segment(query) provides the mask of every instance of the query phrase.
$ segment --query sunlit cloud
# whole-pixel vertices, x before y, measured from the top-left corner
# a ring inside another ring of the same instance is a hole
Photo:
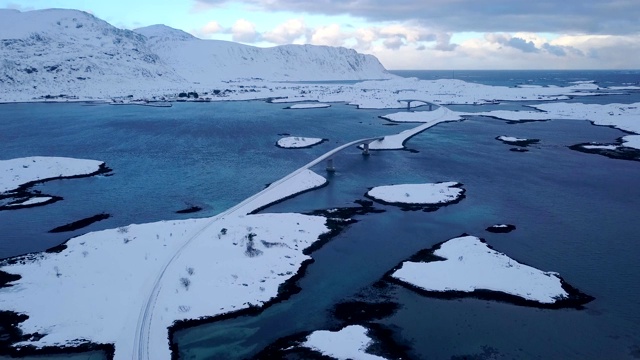
[[[308,30],[303,20],[301,19],[291,19],[275,27],[273,30],[265,32],[262,36],[265,41],[278,45],[295,43],[295,41],[304,36]]]
[[[315,29],[312,34],[310,39],[310,43],[316,45],[339,46],[343,46],[348,35],[343,32],[338,24],[331,24],[331,25],[320,27]]]
[[[231,28],[232,39],[237,42],[252,43],[258,42],[260,38],[260,34],[256,30],[256,28],[254,24],[244,19],[240,19],[235,22]]]

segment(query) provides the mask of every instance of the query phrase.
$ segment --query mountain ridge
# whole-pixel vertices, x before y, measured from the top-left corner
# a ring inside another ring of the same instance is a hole
[[[154,25],[133,30],[120,29],[88,13],[79,10],[49,9],[23,12],[0,8],[0,101],[28,101],[50,95],[68,95],[85,97],[106,98],[134,92],[154,91],[158,93],[175,89],[205,87],[221,81],[249,78],[282,81],[364,80],[392,77],[374,56],[361,54],[351,49],[310,45],[287,45],[265,48],[218,40],[203,40],[183,31],[163,25]]]

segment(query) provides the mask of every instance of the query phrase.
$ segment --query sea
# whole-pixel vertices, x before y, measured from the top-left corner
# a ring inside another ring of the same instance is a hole
[[[460,202],[433,212],[405,211],[396,207],[376,204],[383,212],[355,216],[356,222],[312,254],[313,260],[298,283],[300,292],[253,315],[223,320],[178,331],[175,336],[179,359],[249,359],[280,338],[317,330],[340,328],[346,324],[332,314],[336,304],[357,299],[369,302],[389,301],[399,304],[396,312],[372,321],[392,331],[392,342],[406,347],[411,359],[640,359],[640,185],[640,163],[573,151],[568,146],[584,142],[615,143],[626,132],[573,119],[514,123],[472,115],[463,121],[442,123],[408,140],[407,151],[377,151],[366,157],[356,148],[342,152],[334,161],[336,171],[328,174],[323,163],[312,169],[329,179],[329,185],[267,208],[261,212],[311,212],[315,210],[354,206],[370,187],[393,184],[456,181],[463,184],[467,196]],[[78,103],[0,104],[0,159],[34,156],[59,156],[103,160],[113,171],[106,176],[46,182],[33,187],[42,193],[64,197],[63,201],[40,207],[0,212],[0,258],[42,251],[83,233],[138,223],[212,216],[232,206],[336,146],[356,139],[397,133],[416,125],[389,123],[379,117],[398,110],[364,110],[339,102],[329,108],[293,110],[262,101],[201,103],[175,103],[169,108]],[[443,299],[426,297],[398,285],[374,286],[385,273],[413,254],[464,233],[482,237],[494,249],[538,269],[557,272],[571,285],[596,298],[582,309],[541,309],[476,298]],[[396,71],[396,75],[426,79],[452,78],[491,85],[515,86],[520,84],[566,86],[577,81],[594,81],[603,86],[640,85],[640,71],[455,71]],[[640,103],[639,90],[568,100],[577,103]],[[284,135],[327,138],[327,142],[308,149],[280,149],[274,143]],[[110,214],[109,218],[73,232],[48,233],[53,228],[101,213]],[[450,106],[451,110],[480,111],[501,109],[518,110],[537,102],[505,102],[491,105]],[[511,147],[494,139],[500,135],[541,139],[524,153],[510,151]],[[491,234],[484,228],[497,223],[515,224],[516,230],[508,234]],[[102,359],[103,353],[45,356],[51,359]],[[188,215],[175,212],[196,205],[203,210]]]

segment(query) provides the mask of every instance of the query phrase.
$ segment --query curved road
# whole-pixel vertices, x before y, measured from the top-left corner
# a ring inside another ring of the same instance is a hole
[[[149,359],[149,336],[153,314],[159,293],[162,287],[162,280],[164,275],[168,268],[172,263],[194,239],[198,238],[202,233],[218,220],[226,216],[235,215],[245,215],[254,210],[250,205],[260,197],[293,177],[327,159],[347,148],[353,146],[382,140],[385,137],[373,137],[353,141],[338,147],[328,152],[273,183],[268,187],[227,210],[213,217],[198,231],[188,239],[184,243],[163,266],[154,281],[153,287],[142,308],[139,315],[133,347],[132,359],[146,360]]]

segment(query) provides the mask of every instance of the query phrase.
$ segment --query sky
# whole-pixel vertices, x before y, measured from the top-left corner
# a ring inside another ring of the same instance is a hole
[[[267,47],[285,44],[311,44],[349,47],[363,53],[375,55],[387,69],[461,70],[466,69],[640,69],[640,0],[349,0],[76,0],[0,0],[0,8],[11,8],[25,11],[49,8],[67,8],[87,11],[119,28],[132,29],[157,24],[164,24],[190,33],[200,38],[235,41],[254,46]]]

